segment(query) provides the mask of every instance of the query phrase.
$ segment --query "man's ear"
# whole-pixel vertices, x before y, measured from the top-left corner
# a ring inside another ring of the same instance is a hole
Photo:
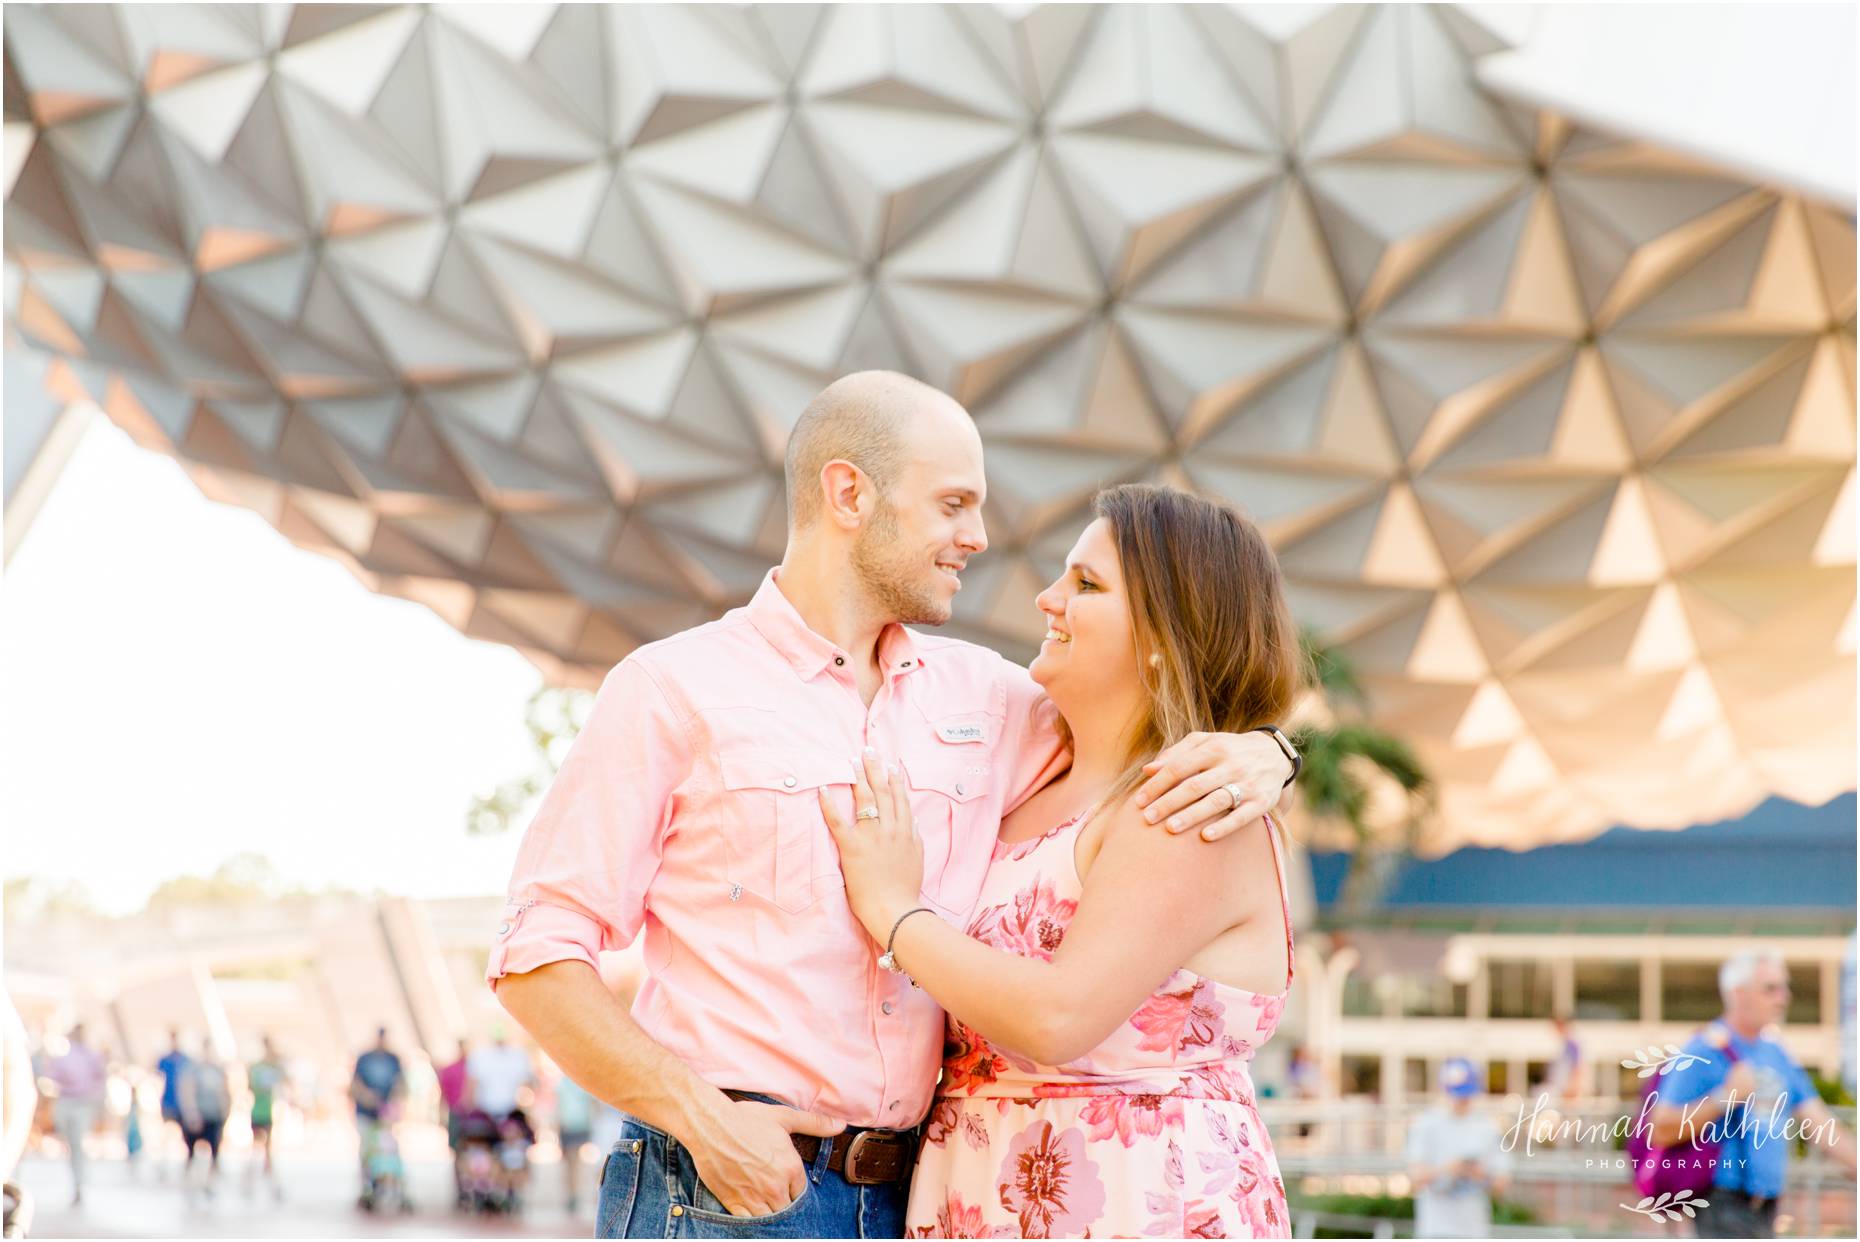
[[[821,475],[825,516],[842,530],[852,531],[861,527],[869,513],[872,488],[869,479],[859,467],[843,459],[835,459],[824,465]]]

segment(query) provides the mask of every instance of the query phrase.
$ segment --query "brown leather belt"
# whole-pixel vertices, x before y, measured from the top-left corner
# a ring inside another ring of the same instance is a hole
[[[828,1140],[832,1145],[826,1167],[854,1185],[873,1185],[897,1182],[909,1174],[914,1154],[915,1136],[911,1131],[882,1130],[850,1128]],[[823,1140],[817,1136],[794,1134],[791,1139],[804,1162],[811,1163],[816,1157]]]
[[[842,1176],[851,1185],[872,1185],[892,1183],[907,1177],[912,1169],[917,1137],[916,1130],[903,1130],[849,1127],[826,1141],[831,1143],[827,1164],[829,1170]],[[823,1138],[798,1133],[790,1136],[801,1159],[811,1165],[818,1155]],[[761,1102],[742,1092],[725,1090],[733,1098]]]

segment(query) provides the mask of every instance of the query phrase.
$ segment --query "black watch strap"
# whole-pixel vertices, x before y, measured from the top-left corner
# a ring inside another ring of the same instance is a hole
[[[1292,765],[1291,774],[1281,787],[1290,786],[1298,777],[1302,768],[1302,757],[1286,734],[1276,726],[1266,724],[1249,731],[1266,733],[1273,738]]]

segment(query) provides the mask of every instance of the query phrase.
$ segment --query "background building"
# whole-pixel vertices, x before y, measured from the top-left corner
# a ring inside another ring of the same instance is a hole
[[[1617,823],[1670,828],[1746,810],[1771,793],[1814,804],[1853,786],[1854,289],[1848,11],[1708,9],[1657,28],[1485,7],[330,7],[15,6],[6,21],[8,323],[58,397],[94,401],[146,446],[182,458],[199,484],[475,635],[516,645],[557,676],[586,682],[632,647],[742,601],[781,545],[780,447],[805,399],[847,368],[896,366],[950,390],[973,411],[990,449],[992,552],[971,571],[956,628],[1023,654],[1038,635],[1031,601],[1101,483],[1161,477],[1234,499],[1266,527],[1288,570],[1296,611],[1359,664],[1380,723],[1413,740],[1442,786],[1430,848],[1577,839]],[[1627,57],[1614,79],[1569,53],[1600,43]]]

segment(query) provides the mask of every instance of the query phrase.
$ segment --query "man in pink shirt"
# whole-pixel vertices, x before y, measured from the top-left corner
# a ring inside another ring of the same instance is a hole
[[[979,890],[1003,816],[1068,764],[1054,711],[1024,669],[981,647],[903,628],[947,622],[967,558],[984,551],[982,446],[966,410],[942,393],[901,375],[868,371],[836,381],[801,415],[788,445],[789,546],[747,607],[634,652],[608,674],[586,725],[526,834],[486,974],[504,1005],[568,1075],[630,1117],[604,1168],[597,1236],[896,1236],[901,1232],[916,1126],[927,1109],[939,1069],[945,1021],[934,1001],[877,963],[879,952],[852,914],[816,790],[828,787],[851,815],[852,765],[867,747],[901,772],[925,848],[924,903],[959,926]],[[1202,735],[1171,750],[1146,793],[1152,818],[1219,837],[1264,814],[1289,782],[1293,764],[1270,735]],[[643,931],[647,977],[629,1014],[599,981],[598,953],[624,947]]]
[[[67,1146],[74,1186],[73,1204],[81,1204],[87,1167],[85,1141],[93,1129],[103,1105],[107,1073],[103,1055],[88,1044],[84,1025],[80,1022],[70,1030],[68,1051],[51,1062],[48,1075],[57,1088],[54,1115],[55,1130]]]

